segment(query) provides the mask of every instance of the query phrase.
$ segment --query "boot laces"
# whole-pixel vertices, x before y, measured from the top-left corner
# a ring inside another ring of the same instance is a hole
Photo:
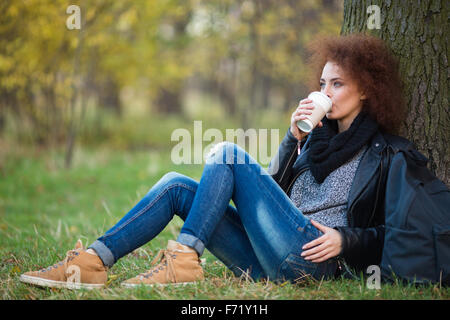
[[[176,254],[171,253],[170,250],[161,249],[151,263],[152,266],[156,266],[154,268],[140,275],[142,280],[142,277],[147,278],[152,277],[154,274],[164,270],[167,266],[166,279],[167,282],[174,281],[172,282],[177,282],[173,259],[176,259]]]
[[[67,264],[77,256],[79,255],[79,250],[77,249],[73,249],[66,252],[66,256],[65,259],[53,265],[42,269],[38,271],[40,272],[44,272],[49,271],[53,268],[54,269],[60,268],[58,267],[63,266],[66,268],[67,268]]]

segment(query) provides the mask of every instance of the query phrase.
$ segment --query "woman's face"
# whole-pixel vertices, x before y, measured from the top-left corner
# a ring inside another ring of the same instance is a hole
[[[342,69],[336,64],[332,62],[327,62],[323,69],[320,81],[321,92],[327,95],[332,101],[332,108],[326,115],[327,118],[331,120],[338,120],[339,132],[341,132],[348,129],[355,118],[362,109],[363,101],[366,97],[360,91],[356,83],[344,73]]]

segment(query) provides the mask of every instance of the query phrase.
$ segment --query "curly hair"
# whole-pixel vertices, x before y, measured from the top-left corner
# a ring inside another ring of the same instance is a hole
[[[405,116],[405,103],[403,97],[403,83],[399,75],[398,63],[384,41],[375,37],[363,34],[352,34],[344,36],[320,38],[310,43],[308,49],[312,54],[309,60],[309,64],[312,68],[314,74],[310,84],[311,90],[317,90],[320,78],[324,65],[328,62],[336,63],[345,73],[355,81],[359,89],[364,92],[367,97],[363,104],[363,110],[367,111],[378,124],[381,131],[386,133],[397,134]]]

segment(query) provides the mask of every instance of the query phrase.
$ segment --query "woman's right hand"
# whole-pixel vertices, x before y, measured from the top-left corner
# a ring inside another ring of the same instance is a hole
[[[312,114],[311,110],[313,110],[314,106],[311,99],[306,98],[300,101],[298,106],[297,108],[293,113],[291,117],[291,125],[290,130],[293,135],[300,141],[309,134],[308,132],[304,132],[299,129],[297,125],[298,120],[303,120],[307,118],[306,115],[308,115]],[[323,125],[321,121],[319,121],[318,127],[322,127]]]

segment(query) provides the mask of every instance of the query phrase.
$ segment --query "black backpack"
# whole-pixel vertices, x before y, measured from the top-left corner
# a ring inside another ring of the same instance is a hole
[[[391,162],[387,178],[385,200],[385,238],[380,269],[383,279],[387,281],[393,281],[397,279],[417,284],[428,283],[450,284],[450,189],[430,171],[426,166],[428,159],[409,144],[407,149],[404,144],[397,141],[388,145],[388,152],[391,158]]]

